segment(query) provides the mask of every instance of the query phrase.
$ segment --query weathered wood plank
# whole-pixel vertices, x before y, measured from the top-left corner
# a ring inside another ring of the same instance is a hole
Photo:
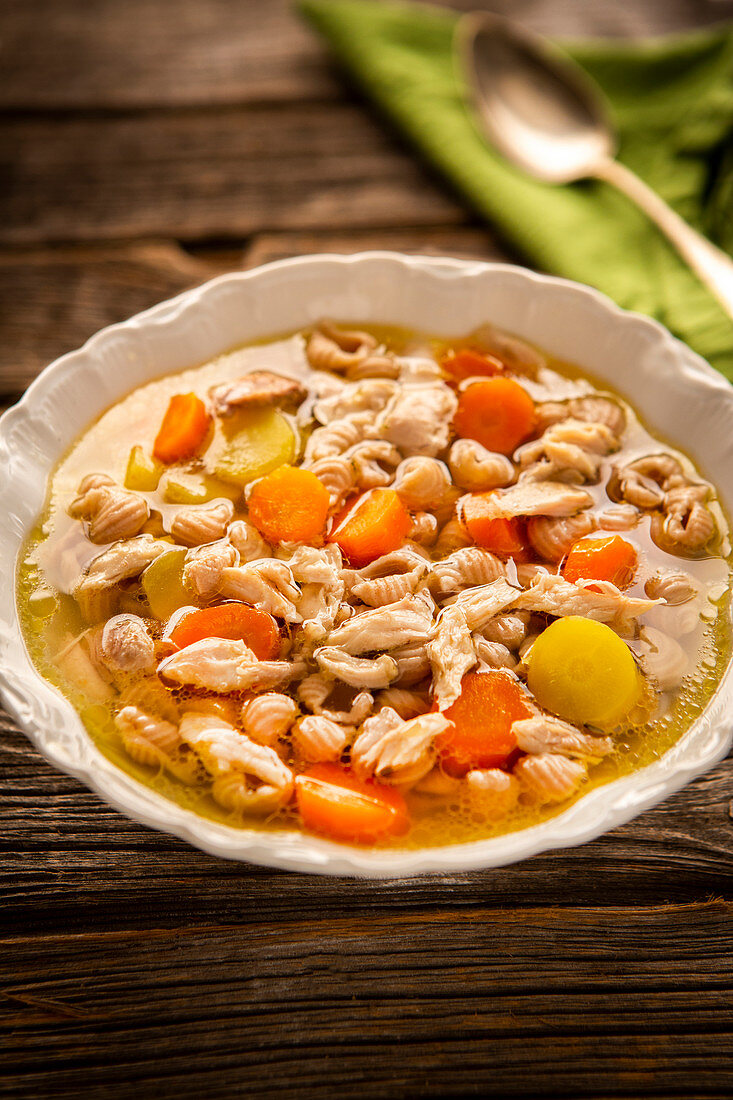
[[[172,243],[150,242],[137,244],[67,249],[0,252],[0,396],[19,396],[42,367],[59,355],[78,347],[99,328],[120,321],[220,272],[221,268],[210,262],[194,259]]]
[[[150,107],[334,98],[340,94],[341,80],[326,60],[326,51],[316,35],[299,19],[289,0],[128,0],[86,0],[82,5],[50,0],[5,0],[0,55],[3,80],[0,86],[0,109],[26,110]],[[663,4],[639,4],[637,0],[626,0],[610,5],[603,0],[493,0],[491,7],[541,32],[554,35],[609,35],[658,33],[725,18],[733,14],[731,0],[668,0]],[[475,0],[448,0],[446,6],[469,11],[477,6]]]
[[[330,1096],[544,1095],[582,1089],[596,1079],[606,1095],[682,1095],[693,1074],[696,1091],[703,1095],[724,1089],[733,1065],[733,1022],[726,1002],[732,976],[731,904],[711,903],[658,909],[562,910],[536,908],[513,914],[479,905],[459,915],[443,912],[383,916],[370,912],[322,924],[297,919],[274,928],[253,911],[236,925],[145,933],[13,939],[4,944],[10,965],[3,968],[6,1022],[13,1027],[2,1058],[24,1094],[73,1096],[76,1089],[116,1088],[115,1095],[130,1096],[137,1087],[183,1096],[271,1095],[274,1081],[280,1096],[316,1097],[327,1079]],[[602,973],[598,968],[599,947],[607,961]],[[186,1075],[181,1072],[180,1051],[186,1050]]]
[[[190,241],[208,237],[236,239],[259,231],[277,229],[352,228],[464,224],[467,219],[463,208],[361,107],[347,102],[319,106],[297,103],[275,107],[232,108],[226,111],[152,112],[108,117],[10,118],[0,133],[0,159],[14,163],[4,200],[5,242],[23,244],[155,236]]]

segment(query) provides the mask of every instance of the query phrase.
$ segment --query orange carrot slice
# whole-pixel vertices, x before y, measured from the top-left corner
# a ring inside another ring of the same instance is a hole
[[[164,463],[169,464],[190,458],[198,451],[208,434],[211,418],[203,401],[193,393],[176,395],[172,397],[155,440],[153,451],[155,458]]]
[[[404,798],[399,791],[371,780],[360,781],[351,770],[336,764],[323,763],[314,765],[295,779],[297,807],[304,827],[339,840],[360,843],[371,843],[381,837],[403,833],[408,828],[408,814]]]
[[[170,634],[170,641],[180,649],[206,638],[211,637],[242,640],[254,653],[259,661],[273,660],[280,649],[280,636],[278,626],[274,618],[267,613],[244,604],[232,601],[212,607],[190,612],[183,617]]]
[[[620,589],[627,588],[632,582],[638,563],[638,555],[633,545],[618,535],[596,539],[588,538],[581,539],[573,546],[566,557],[561,571],[566,580],[573,582],[583,579],[590,580],[610,581]]]
[[[462,509],[462,522],[469,536],[475,544],[490,551],[505,560],[510,557],[520,562],[530,560],[530,554],[525,521],[517,517],[496,517],[494,505],[489,500],[494,495],[490,493],[471,494],[464,499]]]
[[[458,436],[474,439],[490,450],[510,455],[521,442],[531,434],[535,421],[534,404],[532,399],[519,383],[508,377],[495,377],[471,385],[461,394],[453,423]]]
[[[481,376],[492,377],[502,372],[504,368],[503,362],[493,356],[468,348],[455,352],[451,352],[442,358],[441,364],[446,372],[456,381],[462,381],[468,378]]]
[[[266,539],[271,542],[300,542],[311,543],[323,539],[330,502],[329,491],[312,471],[286,465],[282,465],[255,484],[249,497],[249,515],[251,520]]]
[[[388,489],[374,489],[349,502],[337,519],[328,540],[337,543],[352,565],[361,568],[382,555],[399,548],[411,529],[412,523],[409,513],[394,490]]]
[[[440,734],[436,742],[443,767],[450,774],[461,777],[474,768],[493,768],[505,765],[517,746],[511,728],[514,721],[531,716],[532,711],[518,682],[505,672],[492,670],[484,673],[469,673],[463,678],[460,696],[443,714],[455,724]]]

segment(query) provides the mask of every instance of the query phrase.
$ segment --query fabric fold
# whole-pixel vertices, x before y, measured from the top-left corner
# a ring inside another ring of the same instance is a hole
[[[479,214],[495,226],[532,266],[598,287],[623,306],[655,317],[733,381],[733,321],[649,220],[610,185],[592,180],[558,187],[533,180],[512,166],[479,135],[466,106],[452,51],[456,13],[419,3],[389,3],[378,0],[299,0],[300,12],[323,34],[341,65],[429,162],[438,168]],[[731,253],[733,241],[733,29],[726,25],[708,31],[639,42],[591,42],[563,44],[563,48],[597,81],[607,100],[619,133],[619,158],[665,198],[687,221]]]

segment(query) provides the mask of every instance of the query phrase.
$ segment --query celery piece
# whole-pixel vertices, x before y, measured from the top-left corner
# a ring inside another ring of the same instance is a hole
[[[183,583],[182,571],[187,551],[183,548],[164,553],[154,560],[142,575],[142,587],[153,615],[161,621],[167,620],[177,608],[193,603],[192,596]]]
[[[216,498],[225,497],[235,501],[240,495],[241,491],[239,487],[235,487],[207,474],[191,473],[177,469],[168,471],[162,479],[161,488],[163,498],[167,503],[187,505],[205,503]]]
[[[124,484],[127,489],[145,492],[153,492],[157,488],[164,466],[154,458],[146,454],[142,446],[136,445],[131,449],[127,465]]]
[[[222,480],[240,485],[244,485],[253,480],[262,477],[279,466],[291,462],[295,456],[297,441],[288,420],[279,412],[270,408],[243,410],[225,422],[223,429],[225,444],[215,461],[214,472]]]

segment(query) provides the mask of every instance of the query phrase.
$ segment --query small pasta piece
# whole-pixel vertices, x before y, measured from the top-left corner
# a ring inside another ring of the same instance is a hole
[[[597,522],[594,516],[586,512],[582,512],[576,515],[565,517],[556,517],[534,516],[529,519],[527,527],[529,541],[538,555],[546,561],[558,563],[562,560],[576,542],[596,530]]]
[[[407,508],[414,511],[433,509],[439,507],[451,485],[450,472],[443,462],[433,458],[418,455],[404,460],[397,467],[394,483],[394,488]]]
[[[354,727],[345,727],[326,717],[311,715],[298,720],[292,730],[291,739],[293,746],[303,760],[310,763],[333,762],[339,760],[354,733]]]
[[[380,692],[376,697],[375,702],[378,708],[388,707],[395,711],[401,719],[407,720],[427,712],[430,708],[430,703],[426,694],[400,687],[390,687]]]
[[[438,522],[436,518],[432,513],[420,511],[413,514],[413,525],[409,535],[410,539],[419,545],[426,547],[432,547],[436,541],[438,534]]]
[[[331,455],[311,463],[308,467],[318,478],[329,492],[331,510],[337,510],[356,486],[356,477],[354,465],[349,459],[339,455]]]
[[[86,520],[88,524],[88,536],[91,541],[98,544],[106,544],[133,537],[141,531],[149,518],[150,510],[144,498],[136,493],[121,488],[106,474],[90,474],[79,483],[77,498],[69,505],[68,512],[70,516]]]
[[[429,586],[438,599],[453,595],[462,590],[487,584],[506,574],[503,562],[489,551],[476,547],[467,547],[456,551],[432,566],[429,579]]]
[[[552,753],[544,753],[523,757],[515,766],[513,772],[520,782],[523,788],[541,804],[564,801],[576,793],[587,777],[587,765],[583,762]]]
[[[498,615],[487,624],[481,632],[484,638],[492,642],[499,642],[511,650],[517,650],[525,637],[530,617],[529,613],[521,611]]]
[[[507,646],[499,642],[488,640],[481,635],[474,635],[472,639],[475,653],[481,666],[494,669],[506,668],[512,671],[517,667],[517,661]]]
[[[187,507],[178,511],[170,526],[170,533],[177,542],[188,547],[194,547],[220,539],[224,536],[235,512],[231,501],[222,498],[206,504]]]
[[[515,468],[510,459],[500,453],[489,451],[477,441],[470,439],[460,439],[453,443],[450,450],[448,461],[453,480],[460,488],[470,492],[486,491],[507,486],[515,479]]]
[[[298,709],[293,699],[281,693],[267,692],[243,703],[241,715],[242,727],[247,735],[260,744],[272,747],[278,740],[286,735],[297,715]]]
[[[674,606],[684,604],[696,596],[699,590],[698,584],[688,573],[681,571],[659,571],[646,581],[644,588],[647,596],[652,599],[664,599],[668,605]]]
[[[342,329],[327,321],[322,321],[309,338],[306,347],[306,354],[310,364],[316,370],[330,370],[340,373],[363,362],[377,347],[377,340],[369,334],[361,331]]]
[[[457,550],[474,545],[472,540],[467,534],[459,520],[455,516],[445,524],[438,535],[434,550],[437,557],[444,557]]]

